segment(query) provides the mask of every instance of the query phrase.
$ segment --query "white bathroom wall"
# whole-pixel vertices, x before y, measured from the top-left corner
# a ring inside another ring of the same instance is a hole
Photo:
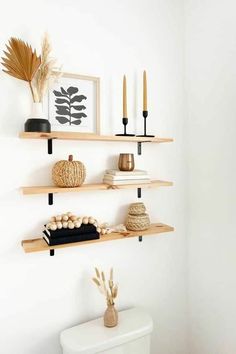
[[[107,270],[113,265],[120,291],[117,303],[118,310],[133,306],[142,306],[152,315],[155,325],[152,344],[152,354],[186,354],[186,305],[185,188],[185,173],[183,135],[184,109],[183,100],[183,5],[181,0],[117,1],[113,0],[87,1],[58,0],[46,1],[15,0],[4,3],[0,13],[0,47],[2,51],[10,35],[22,38],[39,48],[42,34],[46,29],[51,36],[55,56],[63,66],[63,71],[101,76],[101,124],[103,133],[114,134],[121,130],[121,91],[123,73],[127,74],[128,90],[129,131],[141,131],[142,72],[145,68],[148,74],[149,100],[149,111],[148,130],[160,136],[175,138],[175,144],[144,145],[142,156],[136,158],[136,166],[150,171],[152,177],[174,181],[174,187],[147,191],[143,191],[143,198],[152,220],[165,222],[176,227],[176,232],[147,238],[141,243],[136,239],[65,249],[56,252],[55,258],[46,253],[24,254],[20,244],[22,239],[40,236],[42,224],[52,215],[71,210],[80,215],[91,215],[110,223],[123,222],[128,204],[137,200],[135,190],[56,195],[54,206],[47,206],[47,195],[23,196],[19,190],[20,186],[35,185],[45,185],[51,182],[50,171],[55,161],[66,158],[69,152],[85,163],[87,170],[87,181],[100,181],[105,168],[116,166],[118,154],[122,152],[136,152],[136,146],[131,144],[60,141],[54,142],[54,154],[50,157],[46,152],[46,141],[20,140],[18,136],[30,111],[30,97],[27,85],[0,72],[1,119],[0,123],[1,178],[0,191],[1,238],[0,259],[0,352],[7,354],[60,354],[59,336],[60,330],[103,314],[106,303],[90,281],[95,265]]]
[[[186,32],[186,84],[188,100],[188,132],[189,212],[188,216],[189,222],[188,234],[189,246],[189,293],[190,325],[189,337],[191,354],[236,354],[235,322],[236,316],[236,280],[235,276],[236,264],[235,251],[236,247],[235,228],[236,173],[235,158],[236,144],[235,140],[236,124],[236,102],[235,98],[236,86],[236,27],[235,23],[236,3],[232,0],[209,0],[199,1],[187,0],[186,5],[186,17],[187,21]]]

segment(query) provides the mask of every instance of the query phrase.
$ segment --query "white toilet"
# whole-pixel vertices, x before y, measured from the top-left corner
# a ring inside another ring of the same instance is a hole
[[[131,309],[119,312],[119,321],[118,326],[111,328],[104,327],[103,322],[103,318],[101,318],[87,322],[63,331],[60,336],[60,342],[63,349],[63,354],[93,354],[97,353],[106,354],[150,354],[150,339],[153,326],[152,318],[144,311],[138,308]]]

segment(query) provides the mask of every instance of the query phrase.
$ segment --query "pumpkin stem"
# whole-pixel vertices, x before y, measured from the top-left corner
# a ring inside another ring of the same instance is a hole
[[[73,155],[69,155],[68,160],[68,161],[72,162],[70,161],[73,161]]]

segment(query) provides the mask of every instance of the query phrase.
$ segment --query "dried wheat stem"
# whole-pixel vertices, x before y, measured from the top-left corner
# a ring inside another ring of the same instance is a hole
[[[32,96],[34,102],[36,102],[35,97],[34,91],[33,88],[32,83],[33,82],[29,81],[29,85]]]
[[[92,279],[97,286],[100,287],[100,283],[96,278],[92,278]]]
[[[98,268],[95,267],[95,270],[97,278],[100,278],[100,274]]]
[[[113,268],[111,268],[110,271],[110,281],[113,281]]]

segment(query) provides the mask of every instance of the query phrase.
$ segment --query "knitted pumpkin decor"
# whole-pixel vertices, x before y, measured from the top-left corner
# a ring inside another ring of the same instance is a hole
[[[62,160],[57,162],[54,166],[52,172],[52,178],[55,185],[59,187],[77,187],[82,185],[86,177],[86,171],[85,167],[83,163],[79,161],[73,161],[73,155],[69,155],[69,156],[68,160]]]

